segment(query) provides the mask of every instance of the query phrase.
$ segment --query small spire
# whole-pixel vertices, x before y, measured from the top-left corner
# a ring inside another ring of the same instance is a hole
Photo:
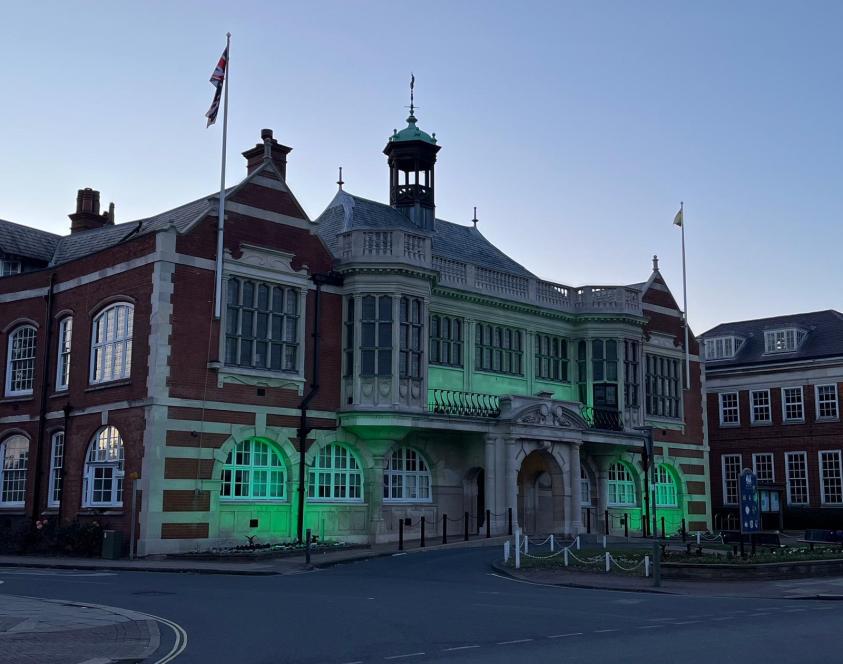
[[[654,255],[652,260],[653,266],[653,271],[655,272],[659,271],[659,260],[657,255]]]
[[[339,191],[340,189],[342,192],[344,181],[343,182],[342,171],[342,166],[339,166],[339,177],[337,183],[339,187]]]
[[[472,222],[474,226],[474,228],[476,228],[478,223],[477,214],[477,208],[475,205],[473,209],[474,211]]]

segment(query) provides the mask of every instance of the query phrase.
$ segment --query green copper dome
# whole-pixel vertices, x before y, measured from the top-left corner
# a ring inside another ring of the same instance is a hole
[[[393,134],[389,139],[390,142],[415,141],[420,140],[434,145],[438,142],[435,137],[435,132],[432,136],[423,131],[416,126],[417,120],[411,109],[411,113],[407,120],[408,126],[400,131],[395,130]]]

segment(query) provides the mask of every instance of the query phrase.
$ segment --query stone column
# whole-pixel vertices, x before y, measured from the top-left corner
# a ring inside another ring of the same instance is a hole
[[[595,455],[594,458],[597,465],[597,511],[596,520],[599,525],[599,534],[605,533],[605,514],[608,503],[608,468],[611,458],[608,456],[599,456]]]
[[[383,495],[384,457],[383,453],[372,455],[372,465],[364,475],[366,484],[364,491],[368,505],[368,534],[370,543],[377,543],[380,537],[386,532],[383,511]]]
[[[570,531],[572,535],[577,535],[583,530],[582,521],[580,465],[580,443],[576,442],[569,445],[569,481],[571,489],[571,501],[570,499],[571,510],[568,521],[570,526]]]
[[[504,507],[512,509],[512,516],[513,530],[518,526],[518,477],[519,465],[517,461],[517,438],[510,436],[505,437],[506,455],[506,499]]]
[[[503,507],[504,483],[505,478],[503,472],[498,472],[496,461],[498,438],[495,434],[485,434],[485,507],[490,513],[490,527],[493,534],[497,533],[501,530],[500,523],[505,523],[505,515],[502,521],[500,516],[494,516],[505,511]]]

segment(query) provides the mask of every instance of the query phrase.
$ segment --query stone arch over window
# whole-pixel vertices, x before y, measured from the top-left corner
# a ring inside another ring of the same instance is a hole
[[[636,481],[637,474],[629,464],[623,461],[618,460],[611,464],[608,469],[607,496],[608,505],[612,507],[623,506],[633,506],[637,504],[637,497],[638,493],[636,488],[637,480]]]
[[[22,434],[12,434],[4,439],[0,445],[0,507],[24,507],[26,500],[26,489],[30,440]]]
[[[409,503],[432,502],[432,478],[429,466],[424,456],[414,448],[406,446],[401,446],[393,449],[389,454],[384,457],[384,489],[383,498],[385,503]]]
[[[338,442],[331,442],[317,449],[308,468],[308,477],[307,496],[309,501],[343,502],[363,502],[364,494],[364,471],[361,461],[348,445]]]
[[[134,306],[131,302],[121,301],[108,305],[93,317],[91,340],[90,382],[96,384],[129,378],[131,374]]]
[[[238,442],[230,449],[221,470],[220,499],[224,501],[287,501],[288,466],[281,451],[272,441],[262,437],[249,437]]]
[[[35,326],[30,324],[23,324],[14,328],[9,334],[7,347],[5,392],[6,396],[27,396],[33,393],[36,363],[37,345],[37,330]]]
[[[95,434],[86,453],[83,480],[83,507],[121,507],[124,471],[124,445],[121,435],[116,427],[110,425],[102,428]]]

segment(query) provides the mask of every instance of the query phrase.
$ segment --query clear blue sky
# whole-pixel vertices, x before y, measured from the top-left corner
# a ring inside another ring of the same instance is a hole
[[[670,224],[681,199],[686,205],[690,321],[697,333],[723,321],[826,308],[843,309],[840,196],[843,179],[843,39],[843,2],[789,2],[212,2],[66,2],[10,3],[4,7],[4,91],[0,108],[0,218],[66,233],[77,189],[90,185],[116,204],[118,222],[144,217],[214,191],[218,186],[220,125],[205,130],[203,115],[213,96],[209,76],[231,30],[232,44],[228,183],[234,183],[246,173],[239,152],[256,144],[262,126],[291,147],[288,181],[311,217],[316,217],[334,194],[337,165],[343,165],[347,191],[387,201],[387,173],[382,149],[393,128],[404,126],[410,70],[415,73],[420,127],[436,132],[442,146],[436,179],[439,217],[468,224],[476,204],[483,234],[541,277],[569,284],[637,282],[647,278],[654,252],[675,295],[681,300],[680,232]]]

